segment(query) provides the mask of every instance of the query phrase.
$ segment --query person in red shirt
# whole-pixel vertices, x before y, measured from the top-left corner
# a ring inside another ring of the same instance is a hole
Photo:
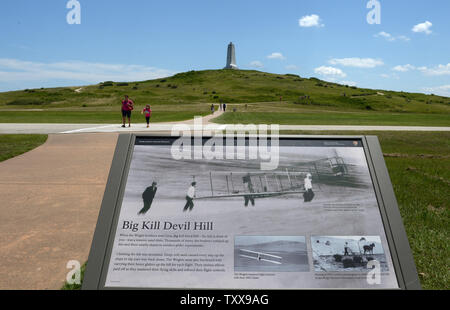
[[[146,105],[146,106],[142,111],[141,113],[145,116],[147,124],[147,128],[149,128],[149,123],[152,113],[151,107],[150,105]]]
[[[128,119],[129,127],[131,127],[131,112],[134,108],[134,102],[130,99],[129,99],[128,95],[125,95],[125,99],[122,102],[122,113],[123,123],[122,127],[127,127],[125,126],[126,120],[127,117]]]

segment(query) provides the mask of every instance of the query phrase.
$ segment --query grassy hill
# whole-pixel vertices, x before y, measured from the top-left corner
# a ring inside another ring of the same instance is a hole
[[[440,96],[359,88],[327,82],[314,78],[308,79],[289,74],[283,75],[244,70],[207,70],[186,72],[162,79],[128,83],[109,81],[92,86],[38,89],[0,93],[0,122],[18,122],[22,119],[27,122],[38,122],[46,120],[53,122],[92,122],[92,117],[99,122],[109,122],[116,119],[121,100],[124,94],[128,94],[135,102],[139,109],[147,104],[151,104],[159,121],[178,120],[208,113],[211,103],[226,102],[233,113],[227,113],[216,121],[221,122],[252,122],[293,124],[298,123],[326,123],[347,124],[355,122],[373,124],[386,118],[388,123],[450,125],[450,98]]]

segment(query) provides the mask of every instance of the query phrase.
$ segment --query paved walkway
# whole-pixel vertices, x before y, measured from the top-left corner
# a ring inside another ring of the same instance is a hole
[[[29,152],[17,157],[0,163],[0,289],[61,289],[67,273],[66,265],[69,260],[78,260],[82,265],[87,259],[117,139],[117,134],[108,134],[89,134],[51,135],[45,144]]]
[[[150,128],[146,128],[146,124],[142,123],[132,124],[131,128],[122,128],[120,124],[34,124],[0,123],[0,134],[43,134],[62,133],[66,134],[79,133],[127,133],[129,132],[170,133],[174,125],[179,124],[187,124],[192,130],[194,127],[194,119],[176,122],[151,123]],[[381,126],[359,125],[279,125],[280,131],[421,131],[444,132],[450,131],[450,127],[414,126]],[[212,123],[213,119],[222,115],[223,111],[218,111],[213,114],[206,116],[202,118],[202,126],[209,125],[209,130],[225,130],[228,124],[220,124]]]

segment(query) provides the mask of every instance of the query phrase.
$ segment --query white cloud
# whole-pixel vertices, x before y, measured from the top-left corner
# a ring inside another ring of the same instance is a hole
[[[379,33],[373,36],[378,37],[382,37],[389,41],[394,41],[395,39],[392,35],[386,32],[382,31],[383,32],[379,32]]]
[[[170,76],[177,73],[173,71],[140,65],[110,64],[85,62],[83,61],[72,61],[48,63],[25,61],[14,59],[0,58],[0,82],[28,82],[32,81],[41,82],[56,80],[76,81],[90,83],[96,83],[109,80],[118,81],[136,81],[153,79]]]
[[[440,64],[432,68],[429,68],[425,66],[417,68],[418,70],[427,75],[435,76],[446,75],[450,75],[450,63],[449,63],[445,65]]]
[[[390,74],[389,74],[383,73],[385,74],[380,74],[380,77],[387,79],[393,78],[391,79],[397,79],[398,81],[399,77],[396,73]]]
[[[276,52],[272,53],[273,54],[267,56],[268,59],[273,59],[284,60],[286,59],[282,54],[278,52]]]
[[[416,67],[410,64],[405,64],[407,65],[398,65],[393,68],[394,71],[401,72],[406,72],[411,70],[415,70],[416,68]]]
[[[251,67],[258,68],[263,68],[264,66],[262,62],[255,60],[256,61],[252,61],[250,64]]]
[[[389,33],[382,31],[374,35],[374,37],[381,37],[387,40],[392,42],[397,40],[404,41],[410,41],[410,38],[407,37],[403,35],[398,36],[394,36]]]
[[[401,35],[397,37],[399,40],[406,41],[406,42],[412,40],[408,37],[403,35]]]
[[[449,85],[445,85],[433,87],[426,87],[422,89],[426,92],[442,96],[450,97],[450,83]]]
[[[332,67],[322,66],[314,69],[315,73],[327,77],[339,77],[343,78],[347,76],[341,69]]]
[[[313,15],[306,15],[299,19],[299,26],[302,27],[322,27],[325,25],[321,23],[321,20],[319,16],[315,14],[311,14]]]
[[[351,86],[356,86],[357,84],[356,82],[352,81],[342,81],[338,83],[341,83],[339,84]]]
[[[373,68],[375,67],[384,65],[384,63],[382,60],[369,58],[343,58],[341,59],[332,59],[328,62],[333,65],[339,65],[351,67],[364,68]]]
[[[298,70],[299,68],[295,65],[288,65],[284,67],[286,68],[284,69],[289,70]]]
[[[432,33],[433,32],[429,29],[432,27],[432,23],[428,21],[427,21],[423,23],[420,23],[416,25],[412,28],[412,31],[418,33],[424,33],[428,35]]]

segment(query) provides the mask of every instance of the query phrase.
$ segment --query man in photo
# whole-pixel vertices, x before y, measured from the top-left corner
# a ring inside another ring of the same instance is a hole
[[[346,255],[350,255],[349,253],[351,252],[349,247],[348,242],[345,242],[344,249],[344,256]]]
[[[188,211],[186,210],[192,211],[194,205],[193,201],[195,196],[195,190],[196,182],[192,182],[187,192],[186,199],[186,203],[184,207],[183,212]]]
[[[312,176],[309,172],[304,180],[304,183],[305,193],[303,194],[304,198],[304,202],[308,202],[312,201],[315,195],[313,191],[312,190]]]
[[[250,194],[255,192],[252,183],[250,174],[247,174],[247,175],[243,177],[243,183],[248,185],[247,186]],[[245,203],[245,207],[247,207],[249,202],[250,201],[253,207],[255,204],[254,197],[251,195],[247,195],[245,196],[244,197]]]
[[[144,204],[144,207],[140,210],[138,214],[145,214],[150,208],[156,193],[157,189],[157,183],[155,182],[153,182],[151,186],[146,188],[147,189],[143,192],[142,196]]]

